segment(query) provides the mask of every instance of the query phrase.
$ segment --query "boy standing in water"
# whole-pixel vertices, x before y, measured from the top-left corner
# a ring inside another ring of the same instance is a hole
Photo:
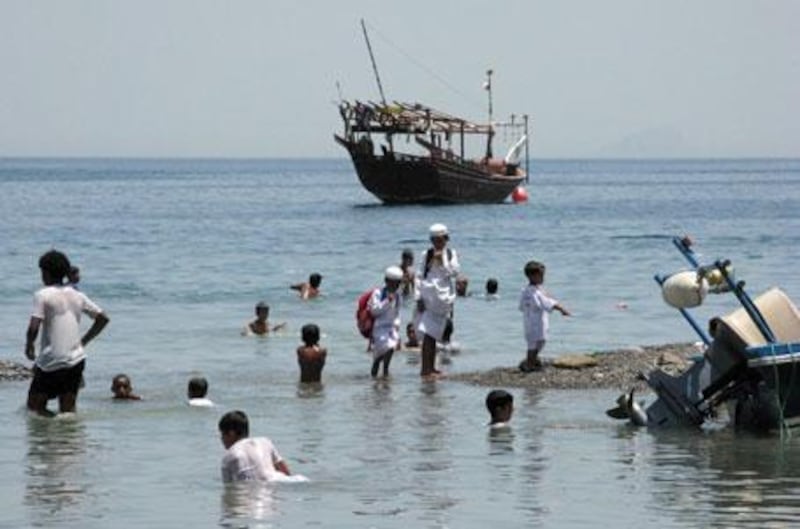
[[[527,344],[527,356],[519,365],[519,369],[524,372],[541,370],[542,366],[539,356],[545,345],[549,323],[548,314],[555,309],[565,316],[569,316],[570,312],[560,305],[558,301],[548,296],[541,286],[544,282],[545,270],[545,265],[536,261],[529,261],[524,268],[524,272],[529,281],[529,285],[522,289],[519,305],[519,309],[523,314],[524,327]]]
[[[368,308],[374,319],[371,342],[371,347],[373,354],[373,361],[371,372],[373,378],[377,377],[381,362],[383,365],[383,376],[388,378],[388,372],[393,353],[398,348],[400,341],[399,331],[400,327],[400,311],[402,304],[402,298],[399,289],[404,276],[402,269],[396,266],[390,266],[385,271],[385,286],[374,290],[368,302]]]
[[[404,299],[411,299],[411,296],[414,294],[416,278],[416,273],[414,267],[414,257],[413,250],[406,248],[402,251],[400,268],[403,273],[403,278],[401,284],[401,293]]]
[[[44,286],[35,293],[33,311],[30,319],[26,337],[25,356],[35,362],[26,407],[37,414],[48,416],[54,415],[47,408],[48,399],[58,398],[60,412],[74,412],[86,357],[84,347],[100,333],[110,320],[101,309],[84,294],[63,283],[70,270],[70,263],[65,254],[52,249],[40,257],[39,265]],[[80,337],[80,318],[82,313],[95,320],[84,336]],[[35,344],[40,328],[43,329],[40,353],[36,355]]]
[[[321,373],[325,364],[327,353],[326,349],[319,346],[320,334],[320,330],[318,326],[314,324],[305,324],[301,330],[301,335],[303,344],[297,348],[297,358],[300,369],[300,382],[304,383],[321,381]]]

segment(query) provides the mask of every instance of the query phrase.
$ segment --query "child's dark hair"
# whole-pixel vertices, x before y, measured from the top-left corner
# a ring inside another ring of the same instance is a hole
[[[208,384],[207,380],[203,377],[194,377],[189,380],[188,386],[188,393],[190,398],[202,398],[206,396],[208,389]]]
[[[486,398],[486,406],[490,414],[494,415],[497,409],[513,403],[513,396],[505,390],[496,389],[489,392]]]
[[[530,277],[532,275],[536,273],[545,273],[545,265],[542,263],[534,260],[527,262],[524,268],[524,272],[526,276]]]
[[[312,273],[309,277],[309,282],[312,287],[316,288],[320,285],[322,278],[322,276],[318,273]]]
[[[218,424],[218,428],[220,432],[225,432],[232,431],[241,437],[247,437],[249,434],[249,421],[247,416],[243,411],[235,410],[236,411],[231,411],[223,415]]]
[[[496,294],[498,289],[498,282],[497,280],[493,278],[489,278],[487,281],[486,286],[486,292],[489,294]]]
[[[301,329],[301,334],[302,340],[306,346],[310,346],[318,344],[320,337],[320,330],[317,325],[312,323],[304,325]]]
[[[52,280],[57,284],[63,283],[64,278],[68,276],[71,268],[71,263],[65,254],[56,250],[50,250],[41,256],[39,260],[39,266],[41,270],[46,271]]]

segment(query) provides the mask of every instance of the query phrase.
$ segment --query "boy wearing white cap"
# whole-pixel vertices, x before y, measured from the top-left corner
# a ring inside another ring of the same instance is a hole
[[[418,331],[424,335],[422,346],[421,376],[428,377],[438,374],[435,368],[436,341],[448,342],[452,329],[452,312],[455,295],[453,281],[459,274],[460,268],[456,251],[446,246],[449,240],[449,232],[445,225],[436,223],[429,227],[429,233],[432,246],[423,255],[421,262],[422,268],[419,274],[419,287],[416,293],[417,309],[420,314]]]
[[[400,313],[402,301],[399,289],[403,276],[403,270],[397,266],[390,266],[385,271],[385,286],[374,290],[368,302],[368,308],[374,319],[371,344],[373,355],[373,362],[371,372],[372,378],[376,377],[381,363],[383,363],[383,376],[388,378],[388,372],[393,353],[398,348],[400,337],[399,331],[401,322]]]

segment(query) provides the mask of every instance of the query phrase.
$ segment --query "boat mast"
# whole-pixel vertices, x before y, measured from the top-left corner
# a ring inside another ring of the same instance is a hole
[[[492,90],[491,77],[493,73],[493,69],[487,69],[487,80],[484,85],[484,86],[488,93],[488,118],[489,132],[487,138],[486,156],[487,162],[492,156],[492,138],[493,134],[492,123],[492,116],[493,112],[492,103]]]
[[[375,59],[370,42],[367,31],[365,23],[363,18],[360,20],[361,24],[363,33],[371,61],[374,73],[383,105],[386,106],[386,100]]]
[[[363,33],[369,54],[374,73],[384,109],[387,109],[387,103],[378,70],[376,62],[368,35],[363,17],[360,21]],[[386,136],[390,151],[394,152],[393,145],[393,139],[391,133],[387,133]]]

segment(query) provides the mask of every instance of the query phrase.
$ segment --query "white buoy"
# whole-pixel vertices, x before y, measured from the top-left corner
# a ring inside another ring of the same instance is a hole
[[[692,308],[701,305],[708,291],[708,282],[694,271],[683,271],[670,276],[662,283],[662,296],[666,303],[673,307],[680,309]]]

